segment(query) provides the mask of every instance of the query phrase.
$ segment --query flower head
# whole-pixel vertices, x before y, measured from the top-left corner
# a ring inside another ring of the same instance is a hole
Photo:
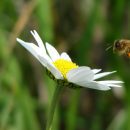
[[[35,39],[38,44],[38,46],[33,43],[24,42],[24,41],[18,38],[17,37],[17,41],[29,51],[45,68],[49,71],[51,76],[59,83],[60,82],[64,84],[62,85],[69,86],[75,85],[79,86],[84,87],[101,90],[108,90],[112,88],[110,87],[121,87],[119,84],[124,82],[120,81],[113,80],[95,81],[98,79],[111,74],[115,72],[115,71],[110,72],[106,72],[98,73],[102,70],[100,69],[92,69],[89,67],[85,66],[81,66],[81,67],[72,62],[71,58],[69,56],[66,52],[61,53],[61,56],[54,47],[50,44],[46,42],[45,45],[42,41],[40,37],[36,31],[34,30],[35,31],[31,31],[31,33]]]

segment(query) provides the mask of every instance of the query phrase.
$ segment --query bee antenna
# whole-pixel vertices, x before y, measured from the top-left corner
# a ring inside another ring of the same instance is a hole
[[[112,49],[112,45],[108,47],[104,50],[107,51],[108,51],[111,47]]]

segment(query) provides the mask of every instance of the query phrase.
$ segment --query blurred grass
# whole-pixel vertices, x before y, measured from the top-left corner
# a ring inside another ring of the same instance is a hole
[[[75,90],[70,91],[69,95],[65,93],[57,107],[54,120],[53,127],[54,130],[62,129],[65,130],[121,130],[130,130],[130,91],[129,87],[130,83],[130,78],[129,69],[130,63],[129,59],[113,54],[112,50],[105,52],[107,46],[106,43],[113,43],[114,39],[129,38],[130,31],[129,30],[129,10],[130,2],[127,0],[104,1],[98,0],[84,0],[75,2],[74,0],[68,1],[52,0],[24,1],[3,0],[5,1],[0,1],[0,78],[0,130],[44,130],[45,128],[49,103],[55,87],[55,83],[48,78],[44,70],[42,72],[42,67],[31,55],[15,42],[15,38],[18,37],[27,41],[31,41],[29,31],[35,29],[38,31],[44,42],[54,43],[58,42],[56,47],[69,52],[72,58],[74,58],[77,63],[83,65],[92,65],[92,67],[102,68],[107,71],[116,70],[118,71],[115,78],[123,79],[125,83],[121,93],[125,93],[118,96],[119,91],[118,90],[106,92],[101,92],[89,89]],[[122,110],[124,113],[122,116]],[[119,114],[120,118],[117,118]],[[29,36],[28,38],[25,34]]]
[[[86,61],[84,59],[88,58],[89,60],[89,53],[88,53],[91,46],[93,34],[95,26],[96,25],[98,21],[98,17],[100,14],[99,15],[99,10],[101,2],[101,0],[96,0],[98,1],[95,1],[92,8],[86,23],[85,29],[82,38],[81,36],[81,40],[79,42],[77,49],[78,53],[76,53],[82,57],[82,58],[77,59],[79,60],[79,63],[84,64],[85,64]]]

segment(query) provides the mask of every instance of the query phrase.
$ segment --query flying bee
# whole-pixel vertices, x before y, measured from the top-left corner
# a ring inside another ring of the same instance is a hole
[[[124,55],[128,57],[129,59],[130,57],[130,40],[125,39],[121,39],[119,40],[115,40],[114,43],[113,48],[113,52],[116,52],[120,55]]]
[[[112,45],[107,48],[106,49],[107,52],[110,48],[114,47],[113,48],[113,52],[118,53],[120,55],[124,55],[128,57],[129,59],[130,57],[130,40],[125,39],[121,39],[119,40],[115,40],[113,45]]]

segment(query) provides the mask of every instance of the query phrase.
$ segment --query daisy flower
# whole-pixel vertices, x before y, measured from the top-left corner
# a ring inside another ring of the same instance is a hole
[[[121,87],[120,84],[120,83],[124,83],[122,81],[112,80],[97,80],[99,79],[106,76],[111,74],[115,72],[116,71],[108,72],[101,72],[100,73],[101,69],[91,69],[90,67],[84,66],[79,66],[73,62],[72,61],[68,54],[65,52],[64,52],[60,54],[58,52],[52,45],[46,42],[45,45],[43,42],[37,32],[34,30],[35,31],[31,31],[31,33],[35,39],[38,45],[37,45],[33,43],[26,42],[18,38],[17,37],[17,41],[31,53],[47,70],[49,72],[49,76],[58,82],[58,84],[60,84],[64,86],[72,87],[77,86],[83,87],[100,90],[108,90],[112,88],[110,87]]]

